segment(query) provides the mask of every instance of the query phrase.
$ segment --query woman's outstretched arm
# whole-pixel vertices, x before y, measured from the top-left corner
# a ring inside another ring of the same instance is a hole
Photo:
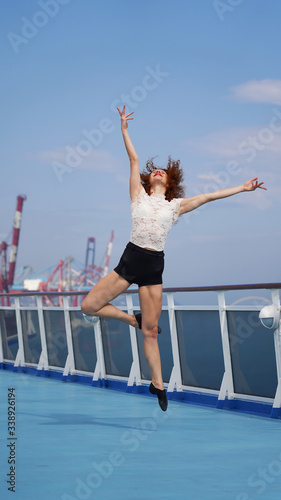
[[[122,112],[117,108],[119,112],[121,119],[121,129],[125,145],[128,155],[130,162],[130,192],[131,200],[134,201],[137,197],[142,187],[140,175],[139,162],[137,154],[129,136],[128,130],[128,125],[127,121],[134,118],[129,116],[133,114],[133,112],[125,114],[125,106],[124,104]]]
[[[263,182],[258,183],[257,177],[246,182],[242,185],[232,188],[228,188],[220,190],[210,193],[198,195],[194,197],[183,199],[180,206],[179,215],[189,212],[199,207],[204,204],[215,200],[224,198],[232,196],[239,193],[244,192],[253,191],[259,188],[266,190],[266,188],[262,186]]]

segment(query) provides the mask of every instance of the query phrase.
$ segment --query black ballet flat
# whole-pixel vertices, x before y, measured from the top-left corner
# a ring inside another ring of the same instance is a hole
[[[166,411],[168,406],[168,402],[166,393],[165,389],[163,390],[162,390],[155,388],[155,387],[151,381],[150,387],[149,385],[149,390],[153,395],[157,395],[160,408],[164,411]]]
[[[139,314],[135,315],[135,317],[138,323],[138,328],[141,329],[142,323],[142,316],[140,312]],[[163,330],[159,327],[161,326],[158,326],[158,333],[159,335],[162,331]]]

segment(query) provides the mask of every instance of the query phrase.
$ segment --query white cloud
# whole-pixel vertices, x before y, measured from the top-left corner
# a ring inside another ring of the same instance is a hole
[[[273,79],[265,79],[263,80],[255,80],[249,81],[237,86],[231,88],[232,93],[231,97],[238,101],[247,102],[264,103],[268,103],[277,105],[281,105],[281,80]]]
[[[186,145],[191,148],[193,152],[201,155],[203,151],[204,152],[212,155],[218,158],[231,158],[237,154],[237,145],[246,137],[249,132],[249,129],[240,127],[238,128],[232,128],[213,132],[204,136],[191,138],[186,141]]]
[[[241,193],[241,195],[234,196],[232,200],[235,204],[242,206],[249,206],[258,210],[267,210],[273,206],[272,194],[270,191],[267,196],[267,191],[261,190],[257,190],[254,192]]]
[[[219,160],[226,159],[233,159],[239,156],[248,162],[250,158],[256,159],[257,156],[265,155],[278,156],[280,159],[281,149],[281,123],[278,126],[280,130],[279,132],[274,131],[270,121],[263,126],[257,127],[235,127],[213,132],[204,136],[191,138],[188,139],[185,144],[195,155],[206,153]],[[246,153],[250,149],[256,151],[256,154],[250,151]],[[280,123],[281,118],[279,118]]]
[[[202,159],[202,163],[196,166],[197,174],[189,184],[188,197],[234,186],[242,183],[251,178],[258,177],[259,181],[264,181],[268,191],[259,190],[254,193],[245,194],[234,196],[231,200],[234,204],[253,207],[258,210],[266,210],[271,208],[276,204],[280,205],[281,199],[280,193],[281,189],[281,133],[272,137],[271,143],[265,144],[258,142],[259,149],[249,145],[249,138],[259,138],[261,129],[250,127],[244,128],[228,129],[188,140],[188,145],[193,148]],[[216,166],[213,161],[206,163],[206,154],[217,161]],[[233,171],[227,167],[232,164],[237,165]],[[245,154],[248,148],[249,153]]]
[[[27,153],[27,159],[33,161],[40,162],[51,165],[55,162],[68,166],[74,169],[82,169],[106,172],[115,172],[121,168],[120,161],[108,152],[103,150],[97,150],[93,149],[86,155],[82,156],[77,148],[69,146],[67,151],[66,148],[59,148],[53,151],[40,151],[32,153]]]
[[[210,174],[199,174],[198,173],[197,178],[201,179],[205,181],[213,181],[214,179],[214,175]]]

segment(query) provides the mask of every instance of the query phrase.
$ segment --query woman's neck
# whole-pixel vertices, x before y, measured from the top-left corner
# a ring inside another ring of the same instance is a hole
[[[150,188],[150,195],[152,194],[161,195],[165,195],[166,191],[166,188],[163,186],[159,185],[155,185],[151,190]]]

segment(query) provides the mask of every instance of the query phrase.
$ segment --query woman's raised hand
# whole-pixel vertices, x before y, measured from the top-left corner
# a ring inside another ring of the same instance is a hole
[[[128,126],[127,120],[131,120],[134,118],[129,116],[135,112],[133,111],[127,114],[125,114],[125,104],[123,107],[122,113],[118,107],[117,108],[117,109],[120,115],[121,119],[121,130],[125,130],[129,127]]]
[[[258,188],[260,188],[266,190],[268,189],[261,185],[265,183],[264,182],[260,182],[260,184],[257,179],[259,179],[256,177],[244,183],[243,186],[245,191],[253,191]]]

